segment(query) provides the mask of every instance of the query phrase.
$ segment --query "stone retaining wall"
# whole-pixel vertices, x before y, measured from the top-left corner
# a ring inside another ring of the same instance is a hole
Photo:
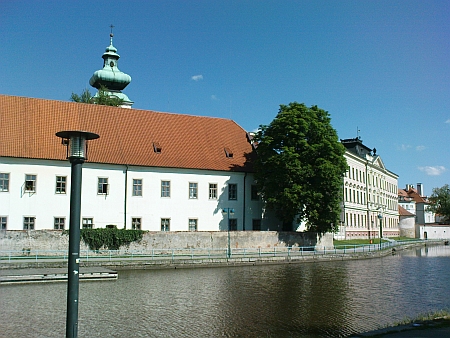
[[[154,249],[216,249],[227,248],[228,244],[228,232],[145,232],[141,241],[132,243],[127,247],[122,247],[121,251],[143,252]],[[288,232],[262,231],[231,231],[229,234],[231,248],[262,248],[285,247],[315,247],[319,249],[328,248],[333,248],[333,243],[332,234],[326,234],[321,237],[314,233]],[[0,231],[0,251],[21,251],[25,253],[29,252],[58,250],[68,250],[68,235],[62,231],[58,230],[32,230],[30,231]],[[80,246],[80,250],[89,250],[82,240]]]

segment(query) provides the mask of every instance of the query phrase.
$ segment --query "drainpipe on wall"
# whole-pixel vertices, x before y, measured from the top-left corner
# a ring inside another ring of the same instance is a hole
[[[243,192],[243,226],[243,231],[245,231],[246,207],[246,180],[247,172],[245,172],[244,175]]]
[[[124,196],[124,229],[126,229],[127,211],[127,179],[129,166],[128,165],[124,165],[126,166],[125,173]]]
[[[366,159],[365,168],[365,180],[366,200],[366,205],[367,211],[366,209],[367,220],[368,236],[369,241],[371,238],[371,228],[370,211],[369,202],[370,204],[369,197],[369,192],[368,188],[369,184],[368,179],[368,162]]]

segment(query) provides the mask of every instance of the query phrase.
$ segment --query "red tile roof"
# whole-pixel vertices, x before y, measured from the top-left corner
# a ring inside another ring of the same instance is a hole
[[[425,197],[420,196],[416,189],[412,188],[410,188],[410,189],[406,191],[405,189],[398,189],[398,194],[400,197],[409,198],[413,200],[417,203],[429,203]]]
[[[252,171],[251,160],[255,154],[245,131],[233,121],[228,119],[205,117],[168,113],[59,101],[0,95],[0,156],[41,159],[65,160],[66,150],[61,144],[61,139],[55,136],[55,132],[67,130],[81,130],[99,134],[101,138],[89,142],[88,162],[144,166],[217,170],[222,171]],[[233,152],[233,157],[226,157],[225,147]],[[161,147],[160,153],[154,151],[154,143]]]
[[[415,216],[414,214],[408,211],[404,208],[399,205],[398,207],[398,211],[400,216]]]

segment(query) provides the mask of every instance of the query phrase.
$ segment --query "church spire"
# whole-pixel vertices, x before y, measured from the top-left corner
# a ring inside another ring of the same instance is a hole
[[[103,65],[103,69],[95,71],[89,82],[91,86],[100,89],[101,85],[107,88],[107,94],[124,100],[122,107],[131,108],[133,102],[125,94],[121,92],[131,81],[131,77],[129,75],[122,72],[118,69],[118,59],[121,57],[117,54],[117,50],[113,45],[113,35],[112,31],[113,25],[111,25],[110,44],[106,49],[102,57],[104,61]]]

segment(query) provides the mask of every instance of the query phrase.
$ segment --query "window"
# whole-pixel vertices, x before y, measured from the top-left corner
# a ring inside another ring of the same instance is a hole
[[[85,229],[92,229],[94,228],[93,219],[94,218],[83,218],[82,221],[82,228]]]
[[[224,147],[225,153],[227,158],[233,158],[233,153],[230,148],[225,147],[225,149]]]
[[[0,173],[0,192],[5,192],[9,191],[9,173]]]
[[[132,218],[132,229],[135,230],[141,230],[141,218]]]
[[[7,217],[5,216],[0,216],[0,230],[7,230]]]
[[[162,148],[160,144],[156,142],[153,142],[153,148],[155,153],[160,154],[162,150]]]
[[[257,186],[255,185],[251,185],[251,200],[259,200],[259,196]]]
[[[161,221],[161,231],[170,231],[170,219],[168,218],[162,218]]]
[[[253,219],[252,222],[252,230],[255,231],[261,231],[261,220],[259,219]]]
[[[170,197],[170,181],[161,181],[161,197]]]
[[[25,192],[36,192],[36,175],[32,175],[26,174],[25,177]]]
[[[232,231],[236,231],[237,229],[237,219],[231,218],[229,220],[229,230]]]
[[[133,179],[133,187],[132,196],[142,196],[142,179]]]
[[[57,230],[64,230],[65,228],[65,218],[61,218],[55,217],[54,220],[54,229]]]
[[[229,184],[228,187],[228,199],[231,200],[237,200],[237,184]]]
[[[210,183],[209,186],[209,199],[217,199],[217,184],[213,183]]]
[[[58,194],[66,194],[66,177],[64,176],[56,176],[56,188],[55,193]]]
[[[35,217],[24,217],[23,228],[25,230],[33,230],[35,226]]]
[[[198,220],[196,219],[189,219],[189,225],[188,230],[191,231],[196,231],[198,230],[197,226]]]
[[[198,183],[189,182],[189,199],[197,199],[198,197]]]
[[[102,195],[107,195],[108,193],[108,178],[104,178],[100,177],[98,179],[98,189],[97,194]]]

